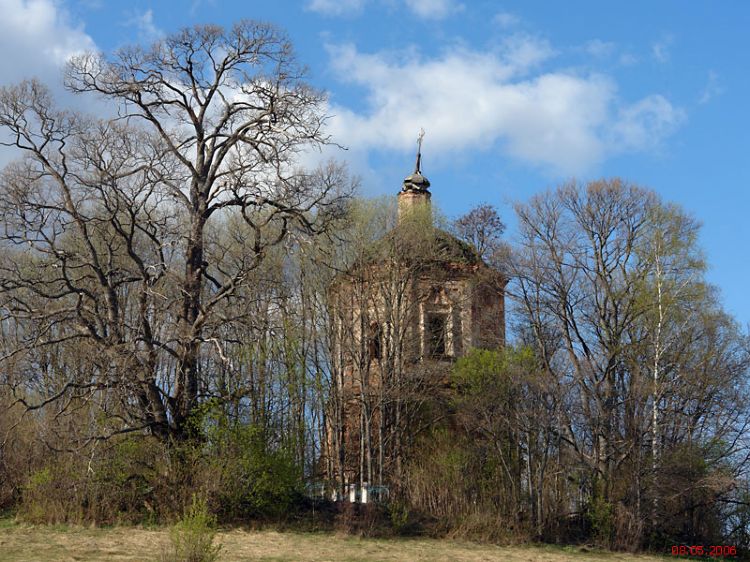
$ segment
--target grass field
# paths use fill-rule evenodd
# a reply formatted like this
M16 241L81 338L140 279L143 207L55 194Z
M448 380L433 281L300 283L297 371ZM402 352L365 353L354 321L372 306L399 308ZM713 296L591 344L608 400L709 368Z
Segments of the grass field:
M642 562L662 562L670 558L590 551L574 547L565 548L526 546L503 547L456 541L425 539L361 539L344 536L320 534L282 533L270 531L244 531L234 530L218 534L217 541L223 545L220 560L224 562L255 561L458 561L474 562L501 560L505 561L562 562L581 560L591 562L636 560ZM156 561L168 540L167 531L135 528L92 529L17 525L8 520L0 521L0 562L72 562L76 561L141 562Z

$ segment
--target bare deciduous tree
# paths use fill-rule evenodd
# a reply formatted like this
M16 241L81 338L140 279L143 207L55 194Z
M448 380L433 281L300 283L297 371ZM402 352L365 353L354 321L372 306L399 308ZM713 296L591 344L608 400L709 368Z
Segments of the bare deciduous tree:
M505 226L495 208L491 204L483 203L474 208L468 213L460 217L453 223L453 227L458 237L471 244L482 259L495 265L500 265L492 259L502 248L501 238L505 230Z
M569 185L533 198L530 203L517 206L522 238L512 267L525 337L535 347L543 365L557 385L562 406L557 431L567 449L578 458L587 490L585 501L592 505L607 528L606 537L618 535L623 545L639 544L644 519L643 498L650 498L652 507L658 505L657 496L695 498L685 482L681 493L665 492L663 474L674 469L675 451L722 441L720 457L736 456L743 447L742 394L741 375L748 367L742 336L726 320L703 280L702 260L694 245L698 225L677 209L664 206L653 193L618 180L593 182L585 186ZM714 477L711 488L715 498L728 491L727 481ZM721 462L712 462L705 475L720 473ZM651 518L654 526L671 518L665 512ZM624 527L615 533L612 526L617 518ZM671 461L661 459L665 449L671 450ZM723 404L720 408L716 398L726 392Z
M38 267L7 269L5 289L14 292L15 314L26 307L29 317L58 315L59 320L46 323L60 329L40 331L26 343L34 348L84 336L102 345L106 355L116 354L123 386L135 385L143 425L162 437L187 435L188 419L208 385L200 358L217 344L206 332L227 319L218 310L243 285L271 248L290 238L324 232L342 213L349 185L341 185L342 173L332 165L309 174L297 166L300 154L329 141L323 129L323 94L308 86L287 37L269 25L244 20L227 30L217 26L196 26L167 37L148 48L126 47L109 57L87 53L68 64L66 84L73 92L100 94L119 106L118 119L99 121L55 109L46 91L35 81L0 92L0 123L11 135L11 144L22 150L27 158L4 174L5 212L16 215L5 230L5 243L28 244ZM231 227L235 219L244 224L240 253L231 255L217 246L208 252L206 236L211 225ZM60 396L72 386L111 387L113 380L99 378L85 383L68 381L60 390ZM32 292L39 301L34 308L18 300L18 289Z

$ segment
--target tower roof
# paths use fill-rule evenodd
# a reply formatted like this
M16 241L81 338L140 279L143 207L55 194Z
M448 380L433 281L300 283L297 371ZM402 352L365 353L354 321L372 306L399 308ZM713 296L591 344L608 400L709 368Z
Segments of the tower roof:
M426 191L430 187L430 183L428 179L419 172L418 171L411 174L404 179L403 184L402 191Z
M395 255L404 261L416 260L435 265L461 267L473 267L485 265L481 258L471 245L461 240L444 230L432 227L424 230L415 231L413 225L408 226L398 225L378 240L371 244L367 250L364 263L374 263L390 260Z

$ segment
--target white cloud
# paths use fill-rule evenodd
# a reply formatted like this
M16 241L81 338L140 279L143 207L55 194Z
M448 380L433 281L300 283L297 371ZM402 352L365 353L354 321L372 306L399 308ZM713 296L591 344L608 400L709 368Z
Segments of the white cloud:
M522 33L518 33L508 37L501 43L500 56L504 63L513 68L516 73L523 74L551 58L556 54L548 41Z
M714 71L709 71L708 75L707 82L699 98L699 103L702 104L708 103L713 98L724 93L724 88L720 83L718 74Z
M308 10L320 13L326 15L335 16L355 14L361 12L365 4L366 0L311 0L307 5Z
M599 58L607 58L613 54L616 46L613 42L608 42L597 39L586 42L583 48L585 52L594 57Z
M674 107L667 99L660 95L653 94L631 105L621 108L611 130L613 142L617 144L621 150L646 150L658 147L664 137L672 133L684 120L686 116L683 110Z
M63 89L62 84L61 70L64 64L70 57L96 48L94 41L85 32L82 26L71 22L66 12L60 8L59 3L53 0L0 0L0 53L4 53L0 60L0 86L9 86L25 79L36 78L49 86L60 105L74 105L74 96ZM10 148L3 148L0 152L0 167L18 155Z
M407 7L419 17L425 19L443 19L452 14L463 10L464 6L452 0L405 0Z
M0 53L4 53L0 60L0 82L4 84L12 83L34 76L46 81L57 80L60 67L73 55L96 48L93 40L84 32L82 26L71 23L66 13L58 8L58 4L52 0L0 0L0 13L4 14L0 20Z
M668 34L663 36L660 40L652 44L652 55L656 62L663 64L669 62L671 55L670 51L674 38L671 34Z
M143 42L152 42L158 39L164 35L163 31L154 24L153 12L150 8L144 12L135 14L125 22L125 25L133 27L137 30L139 40Z
M493 22L501 28L506 29L516 26L521 22L520 18L514 14L507 12L498 12L493 18Z
M191 6L189 11L190 15L195 16L199 10L200 10L205 6L211 8L215 8L217 0L192 0Z
M332 106L331 132L338 141L357 150L381 149L412 150L416 132L423 126L427 131L426 148L433 158L472 148L500 149L512 158L565 175L587 173L610 154L652 148L679 125L684 115L662 96L652 95L628 106L617 97L616 84L612 78L599 74L579 75L569 71L534 72L535 65L551 56L551 48L543 41L518 35L515 48L492 53L458 48L432 59L409 58L397 60L383 53L361 54L352 44L329 47L334 69L342 81L352 82L365 90L368 108L360 112L341 105Z
M455 0L402 0L405 7L418 17L424 19L439 20L464 10L464 5L459 3ZM306 6L308 10L329 16L350 16L360 14L369 0L309 0ZM381 0L381 3L392 4L392 1Z
M86 8L90 10L99 10L104 7L104 0L79 0L79 5Z
M627 52L620 55L619 59L619 63L623 66L633 66L638 62L638 58L630 53Z

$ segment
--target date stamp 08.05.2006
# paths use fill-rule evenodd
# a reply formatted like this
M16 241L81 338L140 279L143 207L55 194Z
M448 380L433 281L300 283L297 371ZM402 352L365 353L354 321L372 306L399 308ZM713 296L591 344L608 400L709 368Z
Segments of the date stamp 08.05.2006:
M723 558L737 558L737 547L726 545L673 545L671 548L671 555L683 557L700 557Z

